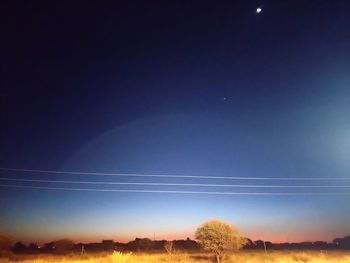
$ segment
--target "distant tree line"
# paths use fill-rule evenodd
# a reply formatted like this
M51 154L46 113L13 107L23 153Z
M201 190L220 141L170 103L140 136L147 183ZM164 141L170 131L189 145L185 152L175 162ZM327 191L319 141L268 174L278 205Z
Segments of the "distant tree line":
M333 240L334 241L330 243L323 241L308 242L290 243L287 242L283 243L273 243L268 241L258 240L253 242L252 240L248 239L248 243L244 247L244 249L258 249L277 250L281 250L285 249L290 250L297 250L302 249L313 250L325 250L342 249L346 249L344 250L350 249L350 236L347 236L343 238L337 238Z
M199 243L190 239L169 241L163 240L152 240L148 238L137 238L134 240L127 243L114 242L113 240L105 240L99 243L89 243L85 244L81 243L75 243L68 239L63 239L47 243L42 246L32 243L27 245L21 242L12 243L10 238L5 236L0 236L0 256L6 256L9 252L18 253L25 253L32 254L43 253L62 254L74 252L76 253L87 252L114 251L112 250L125 251L166 251L170 253L175 250L195 251L200 249ZM275 243L260 240L254 241L247 239L247 243L243 247L243 249L265 249L269 250L296 249L294 250L303 249L328 250L337 249L350 249L350 236L334 239L333 242L329 243L323 241L292 243Z
M12 246L7 246L6 249L16 253L21 253L34 254L41 253L60 254L64 254L73 252L77 253L94 252L111 251L115 250L120 251L165 251L169 253L174 252L175 248L178 250L190 251L191 250L199 250L199 244L195 241L188 238L185 240L175 240L171 241L163 240L152 240L148 238L135 238L135 240L125 243L115 242L112 240L104 240L99 243L75 243L68 239L63 239L47 243L42 246L32 243L26 245L21 242L17 242Z

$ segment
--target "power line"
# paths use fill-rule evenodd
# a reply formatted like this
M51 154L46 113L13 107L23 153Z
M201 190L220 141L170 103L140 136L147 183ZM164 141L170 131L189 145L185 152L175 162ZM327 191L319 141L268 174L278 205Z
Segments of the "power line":
M77 188L55 187L32 186L14 185L0 184L0 187L17 188L35 189L46 190L51 190L74 191L99 192L113 192L136 193L154 193L177 194L188 194L211 195L243 195L250 196L248 195L255 196L346 196L350 195L350 193L337 193L333 192L325 193L313 193L309 192L301 193L297 193L293 192L289 193L278 192L274 193L268 192L270 193L248 192L225 192L203 191L187 191L165 190L149 190L127 189L105 189L83 188Z
M104 185L129 185L152 186L174 186L197 187L210 187L243 188L350 188L350 185L258 185L236 184L211 184L189 183L160 183L138 182L113 182L91 181L82 181L60 180L53 180L33 179L11 178L0 177L0 180L5 181L25 182L48 183L76 184L81 184Z
M248 177L226 176L206 176L192 175L170 174L158 174L136 173L115 173L93 172L71 171L45 170L29 169L10 168L0 167L0 170L4 171L13 172L26 172L35 173L58 174L81 175L108 176L113 176L136 177L149 177L172 178L181 178L204 179L215 179L238 180L268 180L293 181L291 180L300 181L314 181L318 180L327 181L339 181L350 180L350 176L349 178L319 177L318 178L314 177L289 177L291 178L285 177Z

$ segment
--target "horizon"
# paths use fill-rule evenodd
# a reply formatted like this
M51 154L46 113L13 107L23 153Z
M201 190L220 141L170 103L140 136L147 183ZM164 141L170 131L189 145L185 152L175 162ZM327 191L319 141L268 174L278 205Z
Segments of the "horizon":
M14 239L14 238L9 236L13 243L21 242L26 245L28 245L32 243L41 246L48 243L63 239L67 239L71 240L76 244L83 243L81 244L97 243L101 243L105 240L111 240L115 243L121 243L126 244L133 241L137 239L148 239L154 241L168 241L185 240L190 239L188 240L197 241L194 237L189 236L183 237L179 236L174 238L168 238L162 237L153 239L153 237L142 236L138 236L130 239L122 239L114 238L110 237L110 238L106 237L99 239L96 238L92 239L87 239L83 240L77 239L72 239L68 237L63 237L54 239L46 240L25 239L25 240ZM337 236L329 240L320 239L310 240L289 241L261 239L257 239L249 237L242 235L253 242L259 241L270 242L274 244L294 243L299 244L307 242L313 243L318 241L325 242L329 244L333 243L334 239L341 238L349 237L350 235L348 235L341 237Z

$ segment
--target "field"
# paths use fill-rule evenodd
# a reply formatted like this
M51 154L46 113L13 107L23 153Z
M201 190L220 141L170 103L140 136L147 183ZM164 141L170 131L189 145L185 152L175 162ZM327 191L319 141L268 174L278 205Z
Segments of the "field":
M65 263L69 262L76 263L149 263L153 262L157 263L164 262L203 263L208 262L214 262L210 255L202 253L195 253L191 254L181 253L170 255L163 253L150 254L140 253L125 253L115 252L112 254L101 254L81 255L58 256L46 255L16 256L16 255L9 259L0 259L0 263L10 263L14 262L31 263L29 262L38 263ZM270 251L266 253L262 251L243 251L236 254L228 255L223 262L227 262L258 263L273 263L324 263L328 262L333 263L350 263L350 251Z

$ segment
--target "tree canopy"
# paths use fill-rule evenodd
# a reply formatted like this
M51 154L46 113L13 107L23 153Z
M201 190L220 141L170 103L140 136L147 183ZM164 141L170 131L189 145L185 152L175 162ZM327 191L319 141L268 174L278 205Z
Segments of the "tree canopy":
M214 253L218 263L224 254L224 253L230 251L237 251L246 243L246 239L241 236L238 230L231 225L217 220L212 220L206 222L197 228L195 233L195 237L203 249Z

